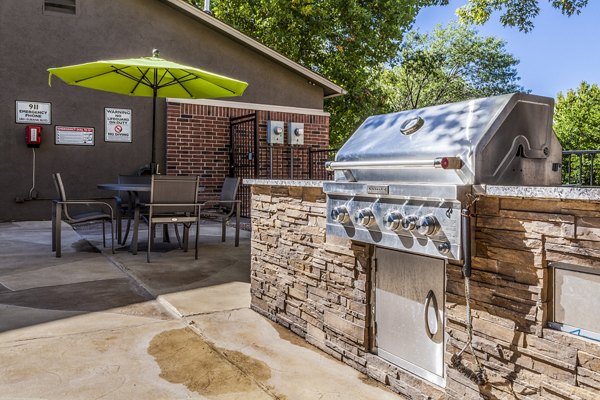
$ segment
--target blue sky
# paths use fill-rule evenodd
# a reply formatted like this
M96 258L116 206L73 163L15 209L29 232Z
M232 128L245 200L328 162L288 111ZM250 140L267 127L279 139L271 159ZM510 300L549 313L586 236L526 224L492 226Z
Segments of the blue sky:
M568 17L561 14L559 10L552 8L547 0L539 0L541 11L534 21L535 28L529 33L521 33L515 28L503 27L499 22L499 14L493 14L491 19L485 25L476 27L481 35L498 37L505 41L507 51L517 57L521 61L517 68L521 79L520 84L538 95L554 97L561 91L565 93L568 89L576 89L582 80L592 83L600 84L600 0L591 0L581 14ZM454 10L467 2L467 0L450 0L450 5L441 7L430 7L421 10L414 26L422 32L428 32L437 24L445 24L455 18Z

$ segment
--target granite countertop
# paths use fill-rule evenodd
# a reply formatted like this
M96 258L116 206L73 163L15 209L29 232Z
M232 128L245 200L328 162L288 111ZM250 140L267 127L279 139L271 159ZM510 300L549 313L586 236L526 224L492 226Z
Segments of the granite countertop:
M543 198L550 199L577 200L600 201L600 188L596 187L555 186L542 187L528 186L502 186L484 185L484 195L503 197Z
M320 180L297 180L289 179L291 180L279 179L243 179L243 184L250 185L278 186L285 186L308 187L322 187L324 181Z
M537 198L573 200L581 200L596 201L600 202L600 187L554 186L545 187L537 186L506 186L482 185L477 187L476 191L488 196L507 197ZM267 179L244 179L243 183L249 185L282 186L315 187L322 187L324 181L316 180L299 180Z

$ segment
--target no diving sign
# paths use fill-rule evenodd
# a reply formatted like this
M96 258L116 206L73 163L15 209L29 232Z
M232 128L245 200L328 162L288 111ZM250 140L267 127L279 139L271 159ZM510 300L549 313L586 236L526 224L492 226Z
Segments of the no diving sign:
M105 108L105 142L132 142L132 109Z

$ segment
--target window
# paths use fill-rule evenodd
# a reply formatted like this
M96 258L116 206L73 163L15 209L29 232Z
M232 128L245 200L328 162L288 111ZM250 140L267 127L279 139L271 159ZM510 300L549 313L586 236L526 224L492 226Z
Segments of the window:
M44 14L60 14L75 15L77 8L76 6L77 0L44 0Z
M600 269L573 265L564 263L552 263L551 267L552 297L550 321L550 327L581 336L600 341L600 297Z

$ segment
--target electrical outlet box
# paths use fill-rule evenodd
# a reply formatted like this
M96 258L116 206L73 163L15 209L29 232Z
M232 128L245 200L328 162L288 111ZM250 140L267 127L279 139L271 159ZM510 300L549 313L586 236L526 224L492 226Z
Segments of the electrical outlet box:
M288 144L293 145L304 145L304 124L300 123L290 122L288 125Z
M267 144L284 144L284 121L272 121L268 120L267 123Z

